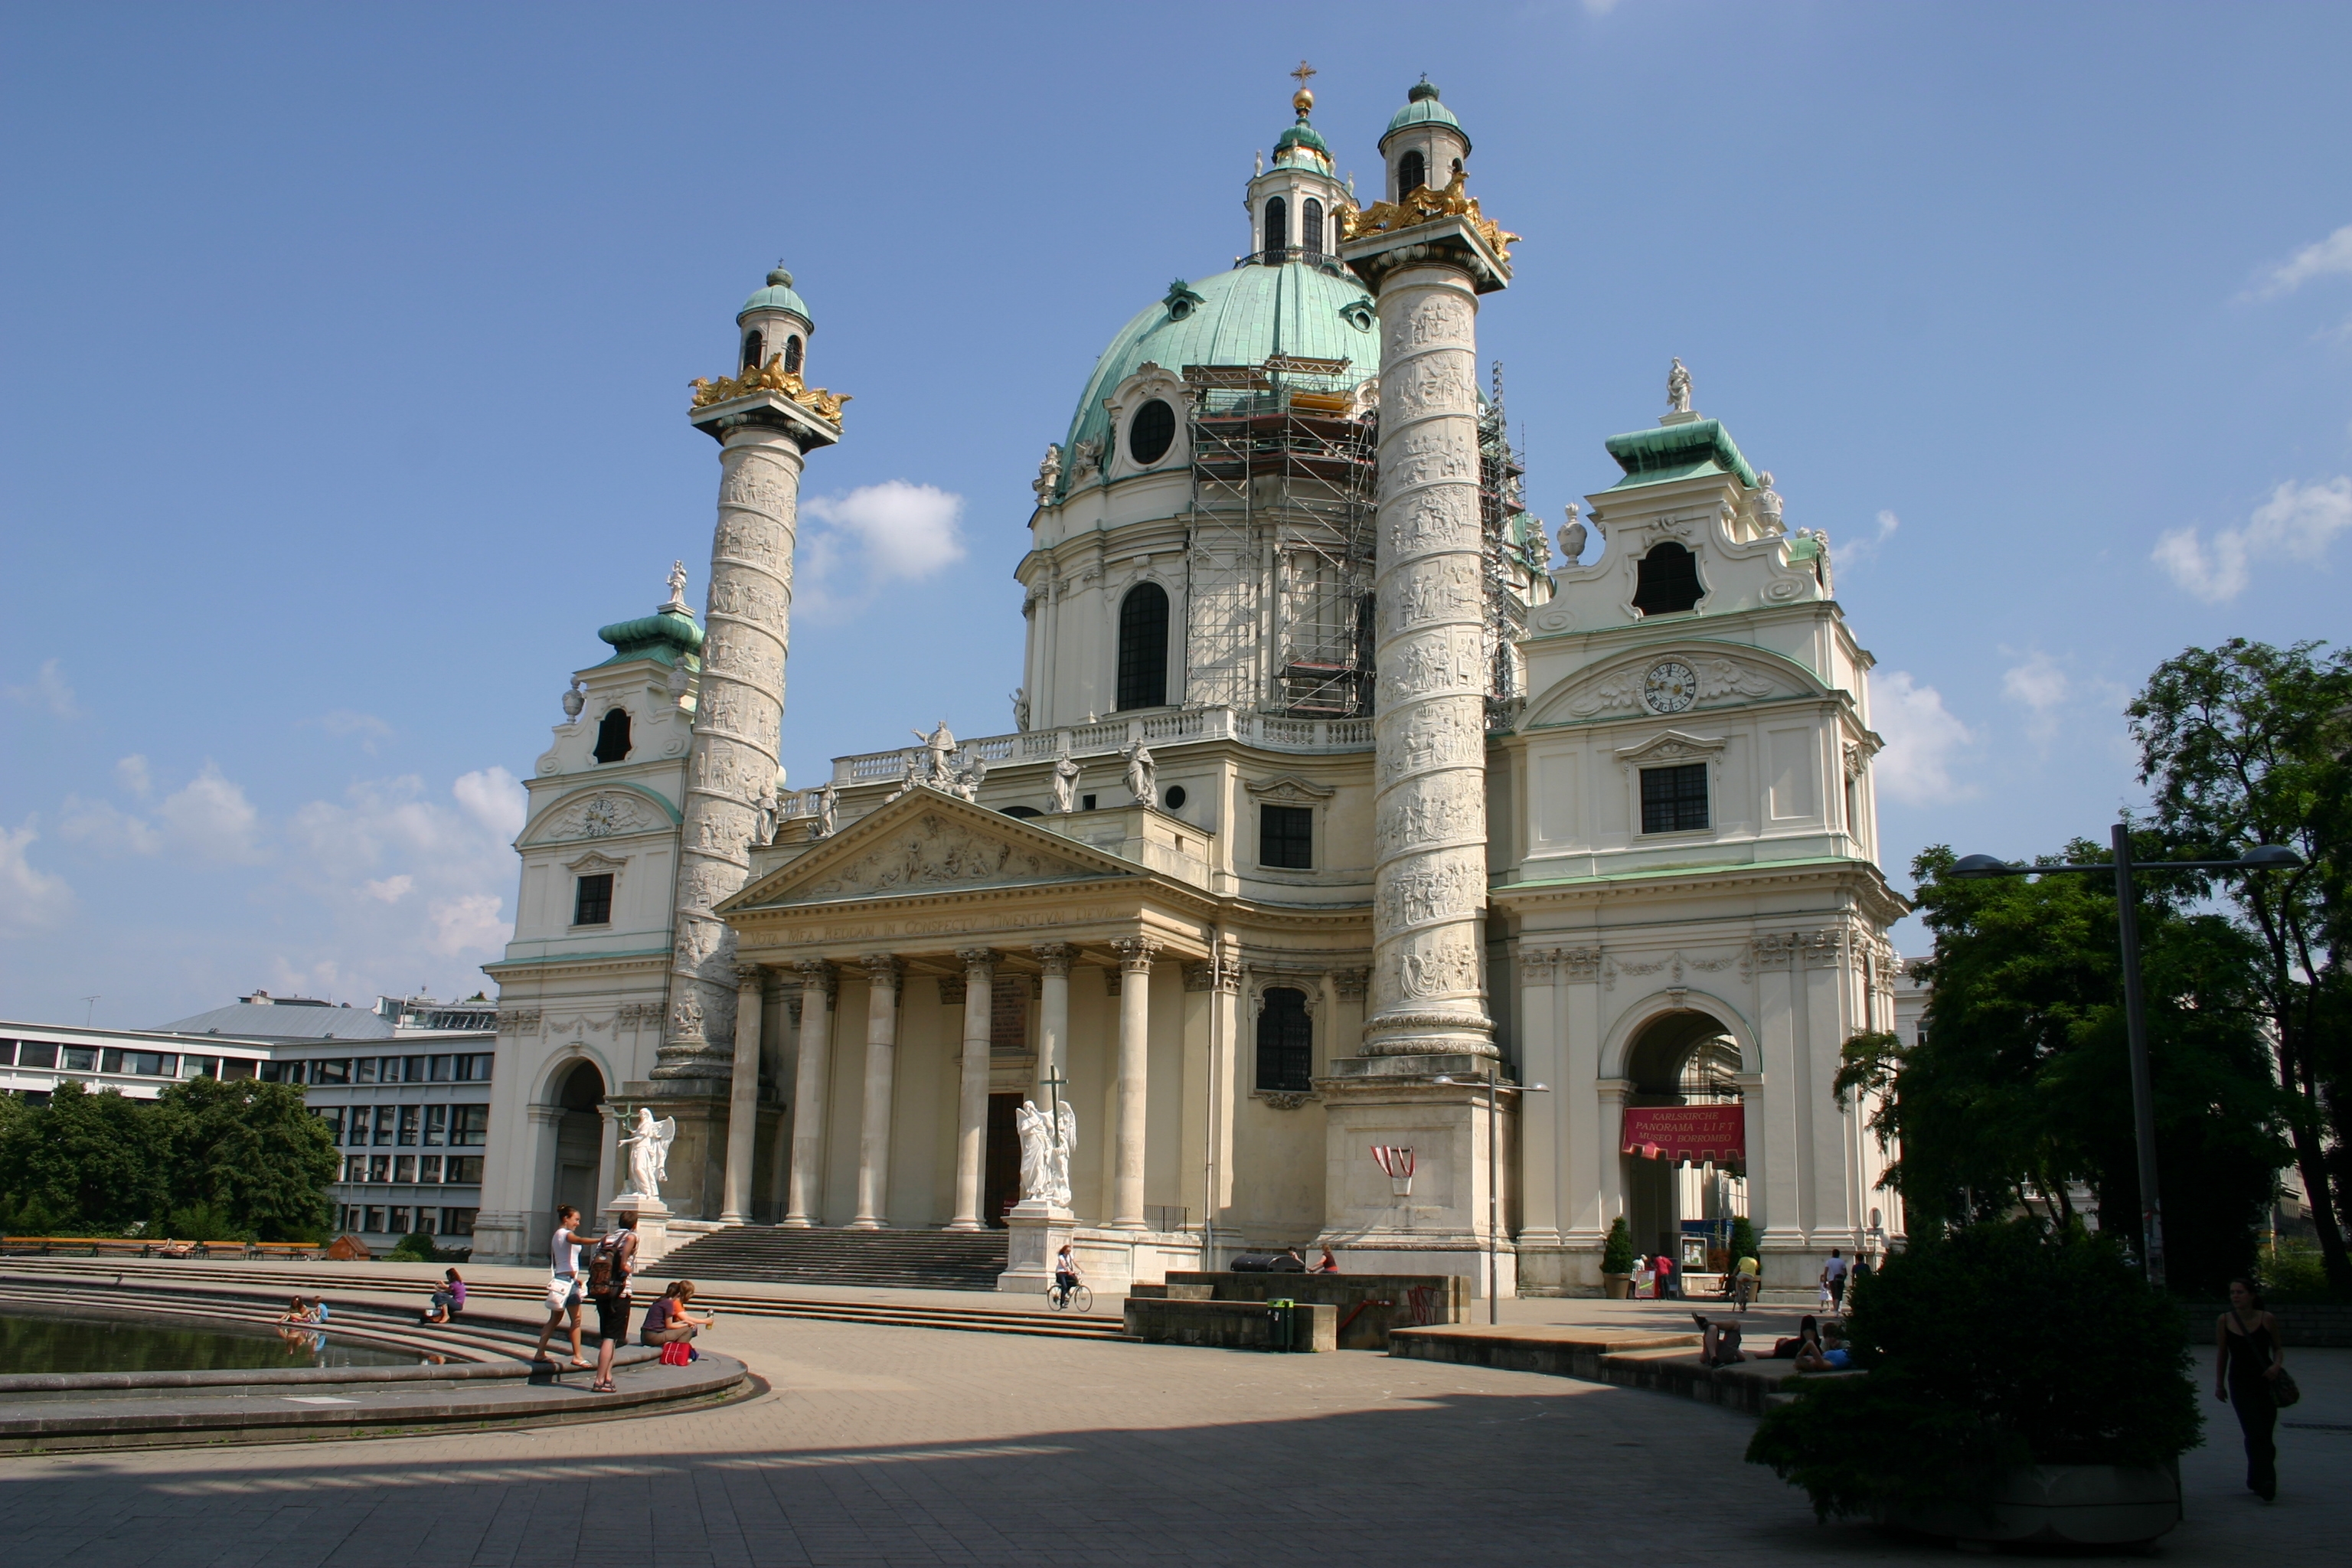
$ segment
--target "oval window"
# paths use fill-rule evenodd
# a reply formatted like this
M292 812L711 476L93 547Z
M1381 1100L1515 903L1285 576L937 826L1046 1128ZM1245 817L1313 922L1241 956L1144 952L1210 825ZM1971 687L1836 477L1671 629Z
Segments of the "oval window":
M1188 797L1186 789L1181 785L1172 785L1165 793L1165 808L1171 812L1180 811L1185 804Z
M1149 466L1164 458L1172 446L1175 429L1174 414L1164 400L1153 399L1141 405L1130 420L1129 442L1131 458L1140 465Z

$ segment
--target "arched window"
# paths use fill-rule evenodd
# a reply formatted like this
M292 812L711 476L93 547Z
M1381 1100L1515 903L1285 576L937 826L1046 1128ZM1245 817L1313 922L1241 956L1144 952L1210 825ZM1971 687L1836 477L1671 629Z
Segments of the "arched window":
M1324 249L1324 208L1318 199L1308 198L1302 205L1301 241L1304 253L1311 258L1320 256Z
M614 708L604 715L598 727L596 744L592 753L598 763L616 763L625 759L632 749L630 720L625 709Z
M1117 680L1117 710L1124 710L1165 705L1167 699L1167 651L1170 606L1165 590L1156 584L1148 582L1138 584L1127 594L1120 606Z
M1267 201L1265 210L1263 249L1269 260L1279 261L1288 247L1286 202L1280 196L1273 196Z
M745 334L742 349L742 367L747 370L757 368L764 363L764 343L763 335L754 329Z
M1455 178L1461 177L1465 172L1464 164L1460 158L1455 158L1451 161L1451 175Z
M1129 444L1131 457L1139 465L1150 466L1165 457L1172 445L1175 425L1172 409L1164 400L1154 398L1142 405L1129 421Z
M1261 1090L1297 1092L1312 1089L1312 1020L1307 1010L1304 992L1287 987L1275 987L1265 991L1257 1021L1255 1088Z
M803 364L803 342L797 334L788 335L783 351L783 371L787 374L799 374Z
M1671 542L1661 542L1643 556L1637 564L1637 586L1633 606L1645 616L1679 613L1694 608L1705 592L1698 577L1696 556L1685 546Z
M1396 199L1401 201L1412 191L1426 184L1426 167L1423 153L1416 150L1402 153L1397 166L1397 187Z

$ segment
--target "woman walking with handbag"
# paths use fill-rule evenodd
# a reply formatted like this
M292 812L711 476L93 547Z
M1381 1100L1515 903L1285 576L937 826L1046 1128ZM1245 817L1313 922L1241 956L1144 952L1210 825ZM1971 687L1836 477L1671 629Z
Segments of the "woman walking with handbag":
M2274 1430L2279 1408L2294 1404L2300 1393L2284 1369L2284 1349L2276 1321L2250 1280L2240 1279L2230 1282L2231 1310L2217 1319L2216 1397L2231 1404L2242 1429L2248 1463L2246 1485L2267 1502L2276 1495Z

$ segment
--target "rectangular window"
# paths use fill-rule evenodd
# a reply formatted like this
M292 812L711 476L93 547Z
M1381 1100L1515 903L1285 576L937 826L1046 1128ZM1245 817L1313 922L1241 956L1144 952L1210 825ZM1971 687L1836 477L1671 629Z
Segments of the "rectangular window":
M366 1215L365 1233L380 1235L384 1233L386 1209L380 1205L368 1205L364 1211Z
M363 1058L357 1060L353 1081L362 1084L371 1084L376 1081L376 1060Z
M344 1164L343 1181L352 1184L365 1181L366 1157L359 1155L347 1156Z
M100 1071L110 1074L119 1074L124 1071L124 1061L125 1052L120 1048L103 1048L100 1053Z
M312 1059L310 1065L309 1082L314 1085L342 1085L351 1082L350 1071L352 1064L349 1058ZM294 1082L303 1081L300 1078L289 1077L288 1081Z
M599 925L610 923L614 877L611 872L577 877L572 925Z
M375 1108L373 1117L373 1142L376 1146L389 1146L394 1142L397 1107L380 1106Z
M220 1078L221 1074L221 1058L192 1056L183 1057L181 1076L190 1079L204 1077Z
M66 1046L60 1047L62 1069L69 1071L94 1072L98 1070L98 1052L96 1048Z
M331 1130L331 1142L339 1144L343 1142L344 1109L340 1107L327 1107L319 1109L318 1113Z
M443 1212L444 1234L455 1237L469 1237L473 1235L475 1219L478 1210L471 1208L453 1208L444 1207Z
M396 1083L402 1081L402 1058L386 1057L379 1059L379 1082Z
M395 1205L390 1208L390 1224L389 1234L404 1237L413 1232L414 1208L404 1205Z
M421 1106L408 1105L400 1108L398 1129L398 1142L401 1146L415 1147L418 1142Z
M371 1111L366 1106L354 1106L350 1109L348 1114L348 1142L354 1147L364 1146L368 1141Z
M423 1155L418 1158L418 1172L417 1180L422 1184L438 1184L442 1179L443 1155Z
M457 1059L457 1079L461 1081L488 1081L492 1075L492 1056L489 1052L459 1056Z
M177 1077L177 1057L173 1055L135 1050L109 1048L103 1053L107 1062L104 1070L115 1073L126 1073L136 1076Z
M259 1081L274 1083L286 1080L286 1073L289 1064L273 1061L265 1061L259 1065L258 1075Z
M426 1147L438 1147L444 1144L446 1126L447 1106L439 1104L424 1106L423 1145Z
M0 1066L10 1065L14 1063L16 1042L13 1040L0 1040Z
M446 1055L436 1055L429 1058L430 1067L429 1081L437 1082L450 1081L452 1078L452 1057Z
M1641 770L1642 830L1644 834L1659 834L1706 829L1709 826L1707 764L1703 763Z
M394 1156L393 1181L398 1184L415 1184L417 1175L417 1157L413 1155Z
M417 1231L429 1236L439 1235L439 1208L424 1205L416 1210L415 1227Z
M253 1058L229 1058L223 1059L223 1068L220 1075L224 1081L250 1080L256 1079L257 1067L265 1067L274 1064L257 1063Z
M1261 833L1260 865L1269 868L1311 869L1313 865L1312 848L1313 808L1261 805Z
M18 1065L26 1068L55 1068L58 1062L58 1047L55 1043L46 1042L24 1041L18 1046Z
M370 1155L368 1159L368 1180L373 1183L384 1183L389 1181L392 1155Z
M404 1081L418 1084L425 1081L429 1058L421 1056L404 1058Z
M453 1105L451 1112L450 1145L454 1147L481 1147L487 1142L488 1103Z
M445 1166L445 1182L457 1184L478 1184L482 1181L485 1156L454 1156L447 1157Z

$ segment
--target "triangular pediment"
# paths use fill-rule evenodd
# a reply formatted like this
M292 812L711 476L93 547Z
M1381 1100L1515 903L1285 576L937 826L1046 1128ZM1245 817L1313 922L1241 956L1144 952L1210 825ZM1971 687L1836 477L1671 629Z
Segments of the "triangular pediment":
M717 913L870 898L898 898L998 887L1142 875L1140 867L937 791L919 788L868 814L806 854L716 906Z
M1713 709L1823 692L1820 680L1781 655L1756 647L1696 641L1657 644L1626 652L1583 668L1530 700L1522 728L1622 715L1670 717L1693 709Z

